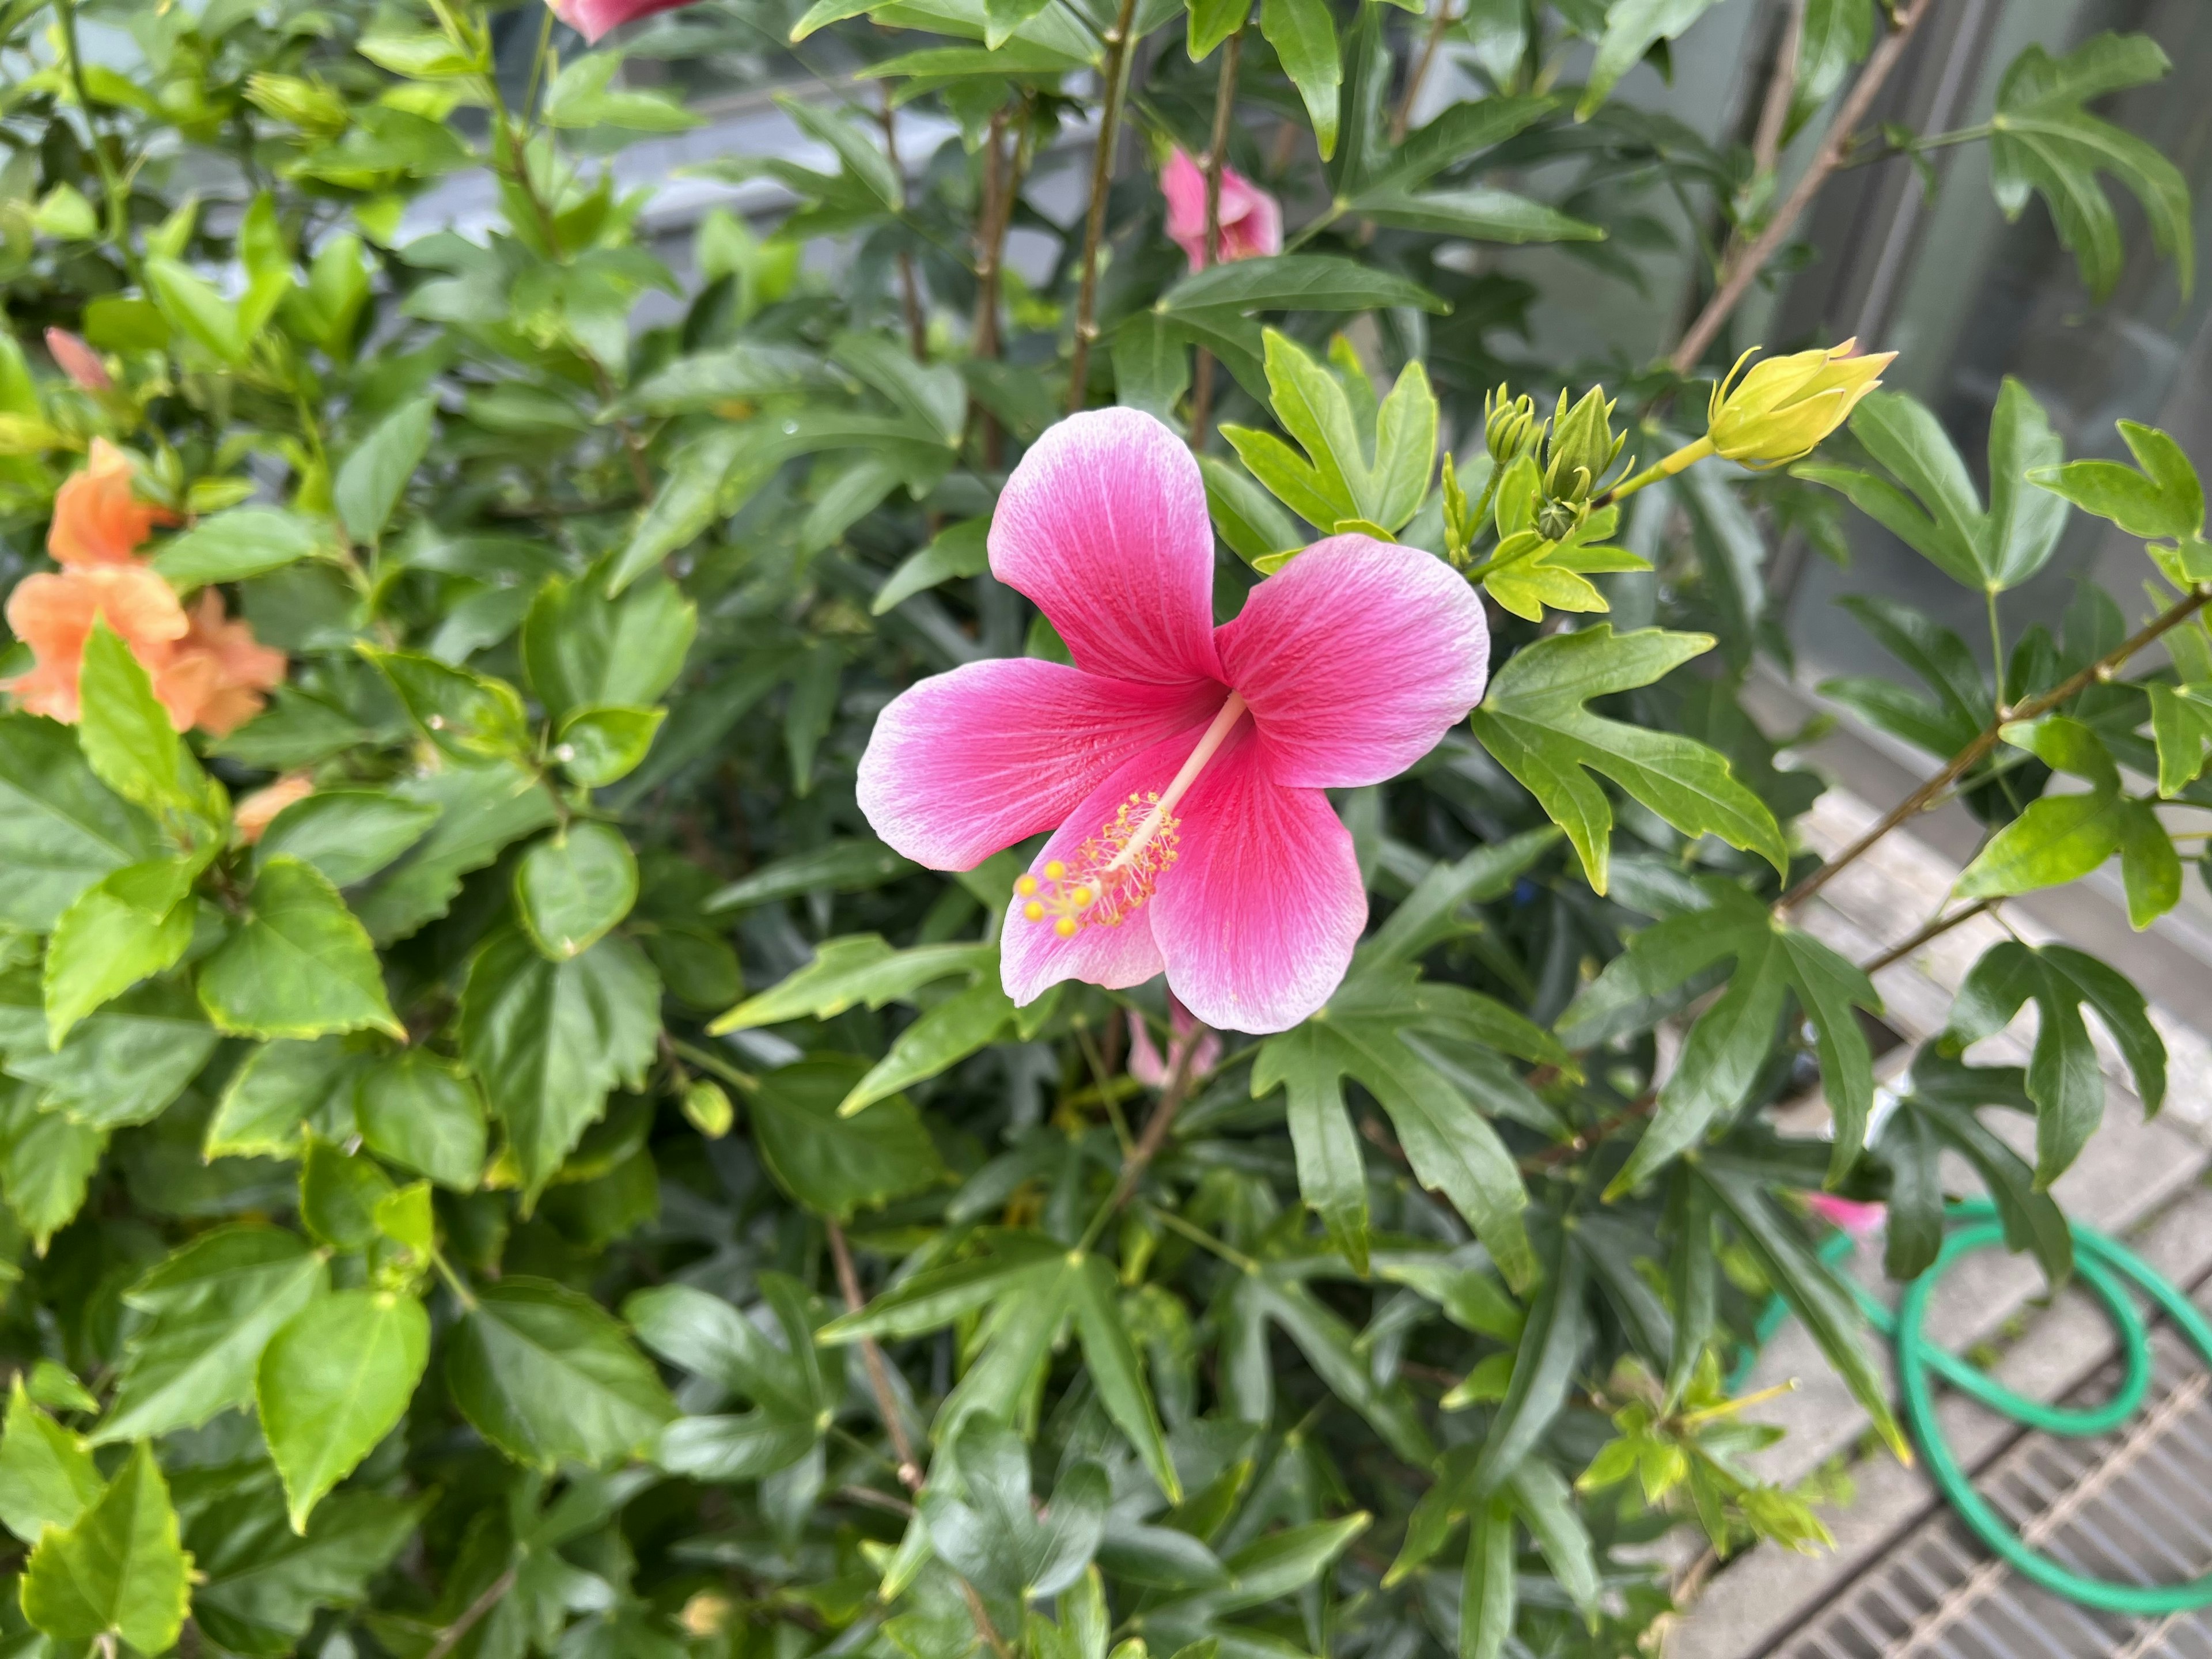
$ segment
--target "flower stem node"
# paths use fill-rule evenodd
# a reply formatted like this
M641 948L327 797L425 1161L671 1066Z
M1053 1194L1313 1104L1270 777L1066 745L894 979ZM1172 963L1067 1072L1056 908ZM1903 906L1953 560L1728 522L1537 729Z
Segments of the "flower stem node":
M1880 376L1896 353L1858 354L1855 337L1837 345L1765 360L1743 372L1758 347L1747 351L1715 388L1709 406L1709 438L1714 451L1723 457L1754 469L1778 466L1802 459L1844 422L1860 399L1881 384Z

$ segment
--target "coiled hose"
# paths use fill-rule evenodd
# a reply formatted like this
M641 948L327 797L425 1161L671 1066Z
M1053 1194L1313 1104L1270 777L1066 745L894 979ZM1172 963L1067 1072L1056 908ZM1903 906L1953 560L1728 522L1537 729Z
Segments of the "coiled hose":
M2126 1286L2132 1285L2172 1320L2212 1369L2212 1325L2181 1291L2118 1241L2077 1222L2071 1224L2076 1277L2101 1304L2119 1340L2125 1372L2112 1399L2094 1407L2075 1409L2025 1398L1934 1342L1923 1331L1924 1312L1934 1285L1962 1259L1978 1250L2002 1247L2002 1229L1992 1204L1972 1200L1948 1206L1946 1237L1931 1267L1907 1284L1893 1313L1850 1274L1838 1274L1869 1320L1892 1343L1905 1422L1939 1490L1984 1544L2021 1577L2054 1594L2100 1612L2154 1618L2212 1605L2212 1574L2172 1585L2144 1586L2089 1578L2069 1569L2023 1540L1982 1497L1943 1437L1936 1410L1930 1377L1938 1377L1987 1407L2016 1422L2057 1436L2086 1437L2108 1433L2141 1407L2153 1369L2148 1333ZM1753 1346L1729 1382L1734 1393L1761 1347L1789 1315L1778 1296L1761 1312ZM1832 1265L1850 1251L1851 1239L1839 1232L1825 1243L1820 1255Z

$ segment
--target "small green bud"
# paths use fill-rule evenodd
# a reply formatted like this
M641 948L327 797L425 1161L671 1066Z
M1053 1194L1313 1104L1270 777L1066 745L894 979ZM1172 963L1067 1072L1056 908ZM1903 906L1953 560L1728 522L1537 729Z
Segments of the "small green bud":
M1587 510L1586 503L1559 500L1547 500L1538 510L1534 525L1545 540L1557 543L1566 540L1580 524Z
M1626 432L1616 437L1610 428L1610 416L1616 404L1605 398L1602 387L1594 386L1570 410L1564 391L1551 424L1544 481L1545 495L1552 500L1578 503L1587 502L1599 481L1612 466L1626 441Z
M713 1080L696 1077L685 1085L680 1105L686 1118L708 1139L719 1139L729 1133L733 1122L733 1108L726 1092Z
M1803 458L1846 420L1859 400L1881 384L1880 377L1896 353L1858 354L1855 338L1838 345L1762 361L1743 374L1744 367L1758 348L1747 351L1714 390L1709 404L1709 437L1717 453L1751 468L1774 467Z
M1485 398L1486 446L1498 473L1523 454L1533 453L1543 435L1546 425L1535 417L1534 398L1525 394L1517 398L1510 398L1507 386L1502 384Z

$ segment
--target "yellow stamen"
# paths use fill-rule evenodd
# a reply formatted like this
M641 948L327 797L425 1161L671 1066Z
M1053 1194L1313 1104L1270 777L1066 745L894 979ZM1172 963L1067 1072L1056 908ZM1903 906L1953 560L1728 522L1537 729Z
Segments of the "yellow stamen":
M1016 893L1029 901L1021 908L1024 917L1033 924L1050 918L1055 936L1068 939L1087 926L1117 926L1146 903L1177 857L1180 822L1173 810L1218 750L1247 709L1244 699L1232 692L1164 791L1133 793L1099 830L1073 850L1069 860L1048 860L1038 875L1024 875L1016 882Z

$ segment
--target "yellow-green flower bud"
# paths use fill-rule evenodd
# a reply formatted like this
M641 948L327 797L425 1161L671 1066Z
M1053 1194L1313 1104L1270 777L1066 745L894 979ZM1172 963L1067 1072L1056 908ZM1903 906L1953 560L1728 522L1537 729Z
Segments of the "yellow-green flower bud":
M1485 398L1486 446L1495 465L1494 477L1523 455L1533 453L1542 437L1546 424L1535 417L1534 399L1526 394L1513 399L1504 383Z
M1759 349L1746 352L1712 393L1709 409L1709 435L1715 453L1751 468L1775 467L1802 459L1844 422L1857 402L1880 383L1880 375L1896 353L1856 355L1856 338L1841 344L1761 361L1744 374L1744 365Z
M696 1077L687 1083L681 1097L681 1108L687 1119L706 1137L716 1139L728 1133L733 1124L733 1108L726 1092L714 1081Z
M1610 429L1610 416L1615 404L1605 398L1602 387L1594 386L1570 410L1564 391L1552 422L1543 483L1547 498L1577 504L1589 500L1596 483L1612 466L1625 442L1626 432L1616 438Z

